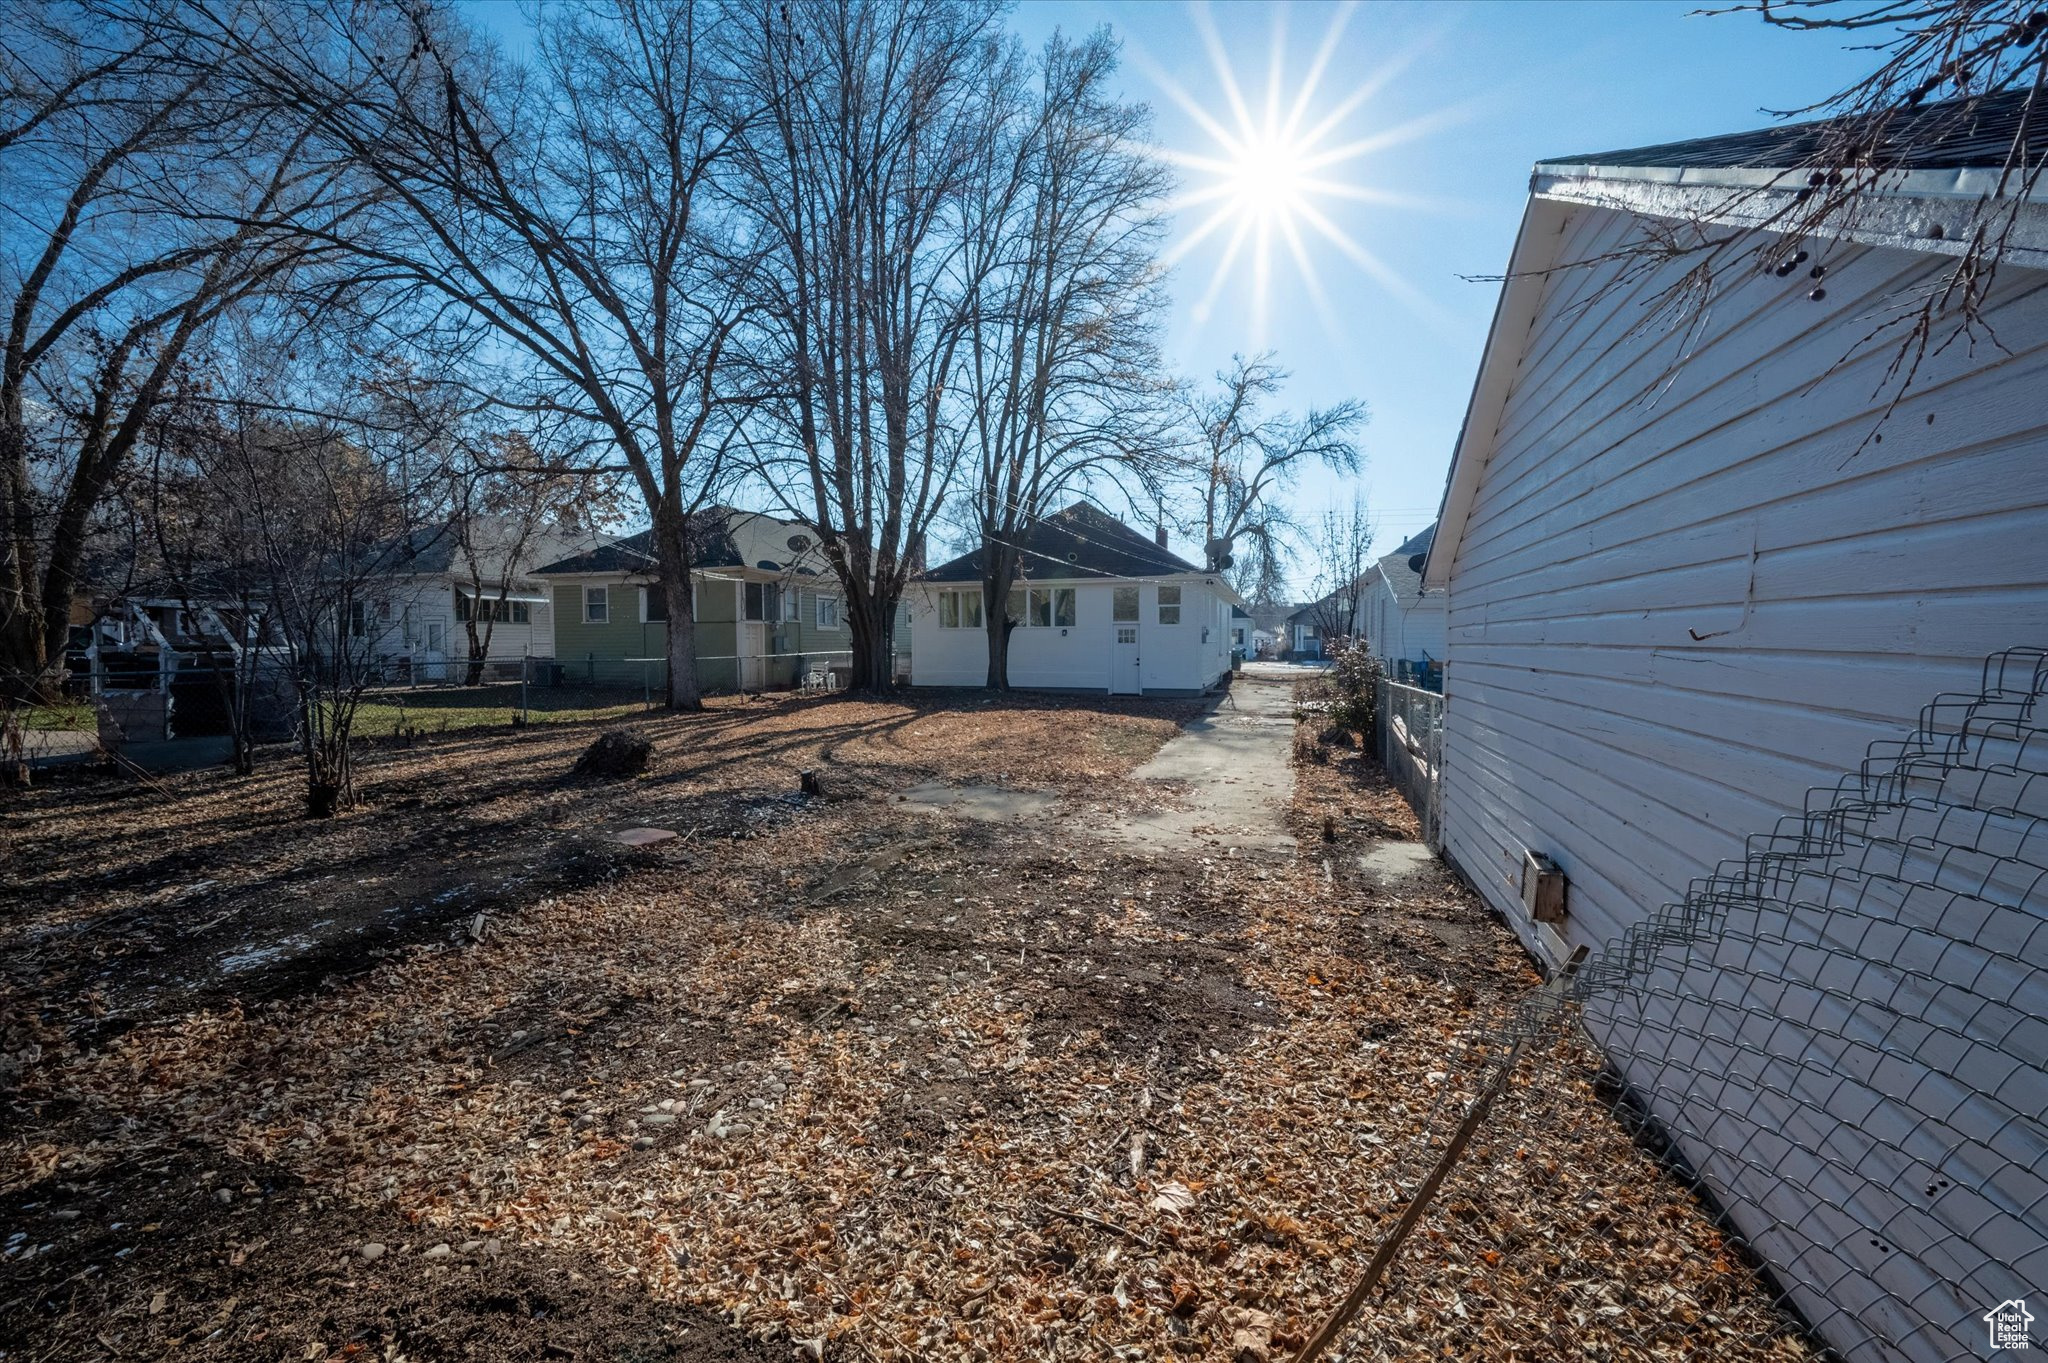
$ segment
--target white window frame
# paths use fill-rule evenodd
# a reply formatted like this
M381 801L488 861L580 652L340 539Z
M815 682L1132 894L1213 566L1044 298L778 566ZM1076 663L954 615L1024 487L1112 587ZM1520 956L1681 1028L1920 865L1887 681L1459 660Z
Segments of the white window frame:
M609 584L585 585L582 589L582 622L586 624L605 625L610 624L609 601ZM598 614L592 615L593 593L598 594L599 607Z
M970 589L950 589L939 592L938 627L942 629L983 629L982 592L978 587Z
M838 630L842 628L839 598L826 594L818 594L815 598L815 613L816 627L820 630ZM828 621L828 607L830 617Z
M1184 602L1183 588L1175 583L1158 586L1156 606L1158 623L1162 626L1177 626L1182 622ZM1171 601L1167 599L1171 592ZM1169 618L1168 611L1173 612Z
M1137 625L1142 621L1142 601L1140 588L1135 585L1120 585L1112 587L1112 623ZM1127 593L1129 604L1129 615L1122 614L1123 603Z

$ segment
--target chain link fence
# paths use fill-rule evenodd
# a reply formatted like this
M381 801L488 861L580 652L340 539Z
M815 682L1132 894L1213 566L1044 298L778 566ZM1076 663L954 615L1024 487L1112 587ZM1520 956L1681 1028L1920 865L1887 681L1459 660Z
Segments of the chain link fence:
M1418 816L1423 841L1434 850L1442 850L1441 766L1444 696L1437 692L1383 678L1377 681L1376 726L1377 754L1383 768Z
M2048 651L2024 648L1991 657L1979 692L1935 699L1907 740L1874 744L1862 766L1669 904L1466 1036L1446 1060L1421 1134L1386 1166L1389 1203L1416 1211L1412 1241L1431 1235L1471 1269L1455 1283L1392 1272L1364 1327L1333 1316L1320 1345L1343 1343L1347 1357L1397 1357L1417 1316L1507 1296L1508 1281L1540 1281L1544 1308L1518 1326L1525 1357L1832 1358L1854 1363L1950 1363L2048 1343L2048 655ZM1655 1158L1662 1176L1619 1200L1586 1152L1612 1146L1618 1132ZM1562 1239L1518 1230L1530 1197L1573 1212ZM1720 1238L1688 1241L1671 1231L1704 1203ZM1612 1245L1619 1248L1602 1274L1577 1274L1573 1264ZM1483 1313L1470 1320L1471 1354L1490 1354ZM1410 701L1395 693L1381 713L1399 718Z

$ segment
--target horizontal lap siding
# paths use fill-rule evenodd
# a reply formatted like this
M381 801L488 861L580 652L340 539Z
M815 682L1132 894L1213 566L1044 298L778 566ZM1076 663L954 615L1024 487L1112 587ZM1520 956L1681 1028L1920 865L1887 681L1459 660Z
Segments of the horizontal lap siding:
M1808 280L1759 277L1727 290L1706 327L1683 337L1644 323L1647 301L1670 276L1620 282L1615 265L1557 273L1529 333L1497 439L1452 566L1448 620L1447 845L1502 909L1517 910L1510 870L1526 847L1554 855L1574 882L1568 940L1598 943L1665 901L1861 758L1871 740L1899 735L1936 692L1974 686L1984 654L2048 637L2048 367L2048 297L2039 273L2007 269L1989 319L1999 344L1955 345L1923 364L1913 392L1869 444L1889 345L1836 364L1910 286L1933 277L1940 263L1899 252L1853 249L1830 253L1826 303L1807 300ZM1609 251L1627 239L1624 215L1581 209L1566 230L1565 260Z
M1937 693L1977 690L1986 654L2048 640L2048 287L2039 272L2003 270L1983 334L1923 360L1911 395L1877 428L1890 344L1843 356L1943 265L1905 252L1828 249L1825 301L1809 301L1810 279L1753 277L1723 293L1708 324L1682 337L1643 322L1669 271L1622 279L1620 265L1555 272L1517 359L1515 379L1451 566L1444 773L1446 850L1535 947L1560 945L1523 918L1515 873L1525 848L1553 855L1571 880L1564 943L1601 946L1665 903L1862 761L1872 741L1903 738ZM1898 905L1851 878L1870 916L1845 918L1823 885L1785 915L1786 943L1746 948L1738 932L1693 947L1695 993L1680 1013L1646 1014L1631 1046L1597 1020L1593 1028L1720 1197L1830 1340L1859 1360L1933 1357L1982 1330L1973 1316L2039 1261L2040 1131L2007 1120L2039 1082L1985 990L2014 989L1953 924L1914 907L1978 873L1971 826L1922 828L1908 819L1901 837L1926 850L1895 868ZM1581 208L1566 228L1564 261L1611 251L1629 239L1623 215ZM1747 1000L1749 1031L1707 1025L1704 998ZM2026 908L1984 907L2006 937L2025 937L2039 920ZM1924 1209L1910 1195L1931 1169L1962 1188ZM1802 949L1824 923L1839 957ZM1947 1283L1991 1294L1965 1311ZM1866 1250L1875 1228L1910 1255ZM2008 901L2041 892L1996 880Z

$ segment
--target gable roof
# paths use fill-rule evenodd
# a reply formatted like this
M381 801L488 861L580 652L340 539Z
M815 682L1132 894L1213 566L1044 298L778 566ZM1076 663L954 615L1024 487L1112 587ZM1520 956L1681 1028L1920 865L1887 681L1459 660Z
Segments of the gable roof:
M521 518L510 515L482 515L471 521L469 536L484 577L498 577L507 558L515 552L527 564L544 563L569 551L578 536L554 527L534 527L526 534L525 543L520 546ZM387 572L397 575L422 576L460 572L466 575L469 569L461 561L461 537L454 522L443 522L419 527L388 546Z
M1377 561L1376 570L1399 602L1411 604L1423 594L1422 568L1437 528L1434 524L1405 541L1396 550Z
M1855 120L1821 121L1539 162L1532 173L1530 197L1516 237L1450 468L1433 541L1422 570L1425 588L1445 586L1517 370L1519 351L1537 317L1548 278L1560 266L1566 226L1574 212L1589 208L1658 218L1688 218L1742 228L1771 223L1771 211L1803 193L1806 169L1797 158L1822 155ZM2007 262L2048 269L2048 175L2028 185L2007 178L2004 158L2022 125L2029 165L2048 159L2048 100L2030 109L2031 91L2024 90L1897 111L1883 116L1876 155L1887 170L1862 192L1857 211L1828 224L1825 232L1859 244L1955 256L1965 252L1978 224L1997 212ZM2005 152L1990 151L2003 135Z
M747 568L814 576L823 571L823 562L815 550L816 537L803 526L763 514L714 505L692 515L692 535L698 540L693 566L700 569ZM653 576L657 570L652 528L559 559L534 570L537 575L610 574Z
M1159 546L1155 540L1082 500L1056 513L1029 523L1019 540L1020 578L1044 580L1064 578L1135 578L1200 574L1206 571ZM980 581L983 569L981 546L924 573L924 580L942 582Z
M2027 116L2032 89L2017 89L1975 98L1951 100L1869 116L1823 119L1633 148L1546 158L1538 167L1753 169L1783 170L1808 166L1851 143L1864 150L1868 164L1889 169L2003 168L2017 138L2023 135L2029 162L2048 154L2048 118L2041 109Z

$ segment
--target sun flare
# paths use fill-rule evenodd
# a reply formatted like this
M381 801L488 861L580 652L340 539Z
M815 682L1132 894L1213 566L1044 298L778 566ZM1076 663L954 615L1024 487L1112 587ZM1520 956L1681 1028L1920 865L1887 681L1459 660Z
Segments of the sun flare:
M1282 136L1265 136L1241 145L1232 161L1228 178L1234 195L1234 206L1239 213L1261 218L1291 218L1301 205L1309 177L1302 166L1306 158L1301 148Z
M1221 244L1213 273L1191 313L1196 324L1206 322L1227 285L1245 283L1250 303L1250 345L1264 345L1276 260L1286 255L1333 338L1342 333L1319 273L1317 258L1333 248L1427 323L1442 322L1420 292L1383 263L1339 220L1341 202L1432 208L1415 197L1367 183L1357 163L1376 152L1422 135L1464 115L1462 110L1448 109L1363 132L1354 127L1359 111L1418 54L1414 51L1353 82L1333 105L1317 108L1318 91L1355 6L1338 8L1304 71L1291 71L1283 17L1275 17L1262 101L1256 111L1205 6L1190 10L1213 67L1217 100L1199 101L1172 77L1137 53L1140 64L1206 135L1210 145L1202 150L1163 149L1161 155L1184 171L1186 188L1170 207L1178 213L1194 211L1196 218L1167 254L1171 265L1207 244Z

